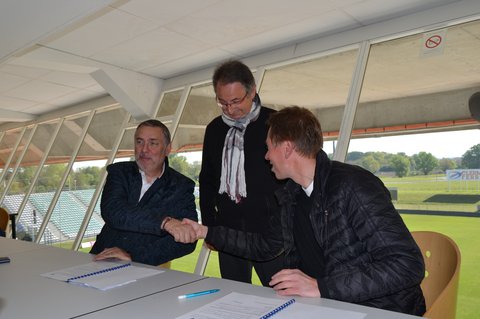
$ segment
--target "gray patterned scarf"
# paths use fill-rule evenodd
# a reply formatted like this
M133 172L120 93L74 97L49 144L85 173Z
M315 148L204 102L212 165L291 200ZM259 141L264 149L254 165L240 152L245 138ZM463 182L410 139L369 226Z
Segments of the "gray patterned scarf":
M222 156L222 166L220 182L219 194L227 193L233 202L239 203L242 197L247 198L244 164L244 133L249 123L254 121L258 118L261 107L260 99L256 93L250 112L243 118L236 120L230 118L224 114L222 114L222 119L230 128L225 138Z

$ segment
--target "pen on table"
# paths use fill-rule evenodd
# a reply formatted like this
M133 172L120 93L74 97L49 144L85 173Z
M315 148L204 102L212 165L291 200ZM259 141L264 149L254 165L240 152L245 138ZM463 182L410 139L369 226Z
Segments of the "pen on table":
M204 295L215 293L220 291L220 289L211 289L213 290L209 290L197 292L187 294L178 296L178 299L184 299L191 298Z

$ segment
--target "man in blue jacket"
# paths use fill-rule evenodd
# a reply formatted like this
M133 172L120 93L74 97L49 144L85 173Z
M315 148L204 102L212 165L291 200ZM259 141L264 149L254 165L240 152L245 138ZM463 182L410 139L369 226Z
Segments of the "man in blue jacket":
M148 120L139 124L136 130L134 139L135 149L135 161L113 163L107 167L108 174L101 198L101 214L105 224L90 252L96 255L95 260L114 258L139 262L152 265L158 265L191 253L195 248L195 244L185 244L176 242L175 238L180 241L193 241L195 234L190 226L182 225L180 221L184 218L197 220L197 216L193 194L194 182L168 166L167 157L171 150L171 138L167 127L158 120Z
M426 273L421 252L391 201L390 194L379 178L361 167L330 160L322 149L323 139L320 124L314 114L305 108L289 107L272 114L267 122L270 126L266 141L267 147L266 159L270 161L275 176L279 179L287 179L285 186L276 192L280 207L279 215L272 218L266 234L241 232L221 226L207 227L184 220L197 229L197 238L205 238L206 242L221 251L254 259L271 258L283 251L286 263L284 269L273 275L270 284L279 295L293 295L328 298L415 315L424 315L425 303L420 284Z

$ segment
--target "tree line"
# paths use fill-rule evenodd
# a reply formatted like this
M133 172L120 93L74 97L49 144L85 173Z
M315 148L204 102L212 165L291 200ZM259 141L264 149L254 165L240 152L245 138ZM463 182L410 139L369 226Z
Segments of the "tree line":
M412 156L408 156L404 153L400 153L394 154L382 152L354 152L348 153L346 162L358 165L376 174L392 172L398 177L404 177L412 175L427 175L431 173L445 173L446 170L453 169L480 169L480 143L473 146L463 154L461 158L446 158L438 159L430 153L424 152L420 152Z
M446 170L459 168L470 169L480 169L480 144L476 144L464 153L461 158L447 158L437 159L431 153L421 152L412 156L408 156L404 153L393 154L382 152L352 152L348 153L346 161L364 168L375 174L394 174L399 177L405 177L411 175L415 175L445 172ZM89 189L96 187L100 181L100 176L105 167L90 166L73 170L69 175L64 187L65 190ZM68 164L52 164L43 166L33 192L46 192L55 191L58 187ZM170 166L198 183L201 166L201 162L188 163L186 157L179 154L171 154L168 159ZM20 167L17 172L9 190L10 194L26 193L38 167ZM7 171L6 182L13 176Z

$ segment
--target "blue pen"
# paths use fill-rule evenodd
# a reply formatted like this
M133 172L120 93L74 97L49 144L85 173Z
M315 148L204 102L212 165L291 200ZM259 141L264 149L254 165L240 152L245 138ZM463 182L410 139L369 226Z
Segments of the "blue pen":
M220 291L220 289L211 289L213 290L209 290L192 293L178 296L178 299L184 299L191 298L204 295L215 293Z

